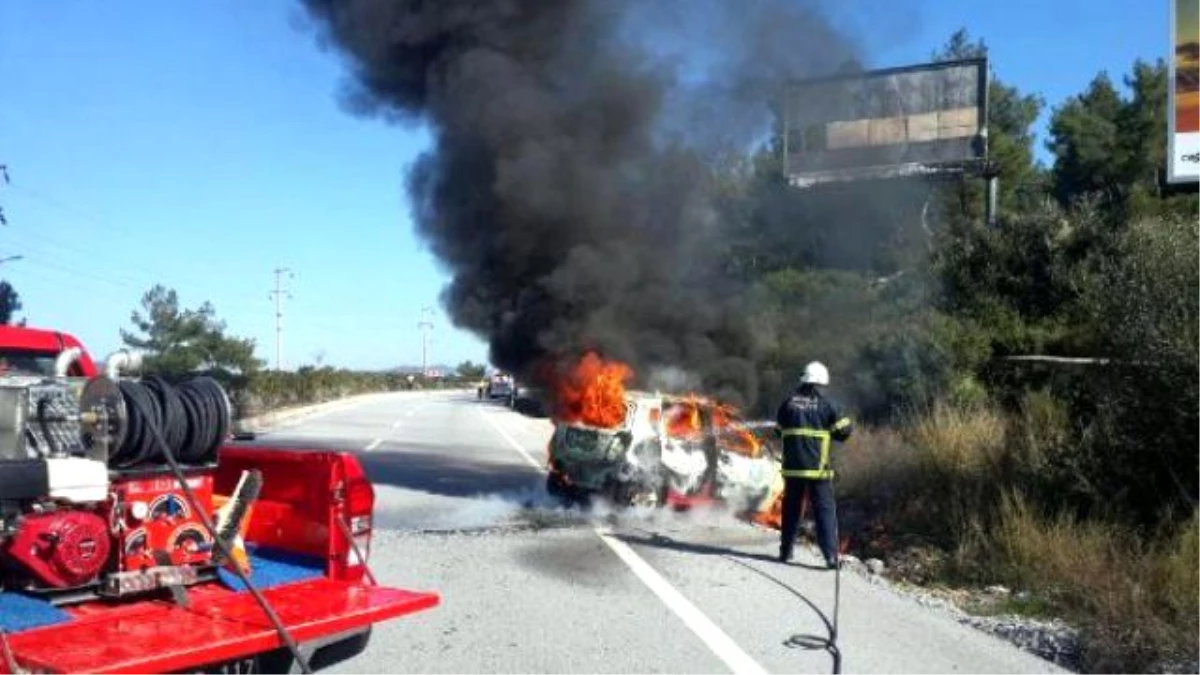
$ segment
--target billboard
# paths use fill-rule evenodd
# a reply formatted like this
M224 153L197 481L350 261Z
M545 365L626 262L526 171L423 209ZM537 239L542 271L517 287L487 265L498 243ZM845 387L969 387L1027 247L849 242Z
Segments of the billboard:
M1200 0L1168 0L1171 4L1171 42L1173 54L1169 60L1168 143L1167 174L1169 183L1196 182L1200 176L1200 84Z
M987 59L971 59L861 72L788 83L781 104L785 172L793 184L802 186L824 181L965 171L980 168L986 159Z

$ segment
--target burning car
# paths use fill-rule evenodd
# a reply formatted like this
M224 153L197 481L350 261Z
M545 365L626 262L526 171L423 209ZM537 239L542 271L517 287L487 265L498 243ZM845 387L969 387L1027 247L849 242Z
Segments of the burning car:
M729 504L747 515L768 513L781 494L780 453L771 422L752 423L741 419L732 407L698 395L676 395L624 390L624 381L632 375L626 367L588 355L559 389L559 405L554 415L555 429L548 446L547 492L573 502L600 496L619 506L637 505L686 507L698 503L715 502Z
M661 443L655 418L661 415L660 403L656 397L646 394L632 394L623 403L623 412L617 424L598 424L593 420L566 420L556 417L554 430L548 449L550 471L547 480L548 493L574 501L581 501L594 494L602 494L618 504L656 504L662 498L665 485L660 475Z

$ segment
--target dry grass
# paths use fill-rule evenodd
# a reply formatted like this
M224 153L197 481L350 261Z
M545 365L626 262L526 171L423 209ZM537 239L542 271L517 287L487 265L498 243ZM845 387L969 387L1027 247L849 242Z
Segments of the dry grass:
M1047 517L1038 513L1019 497L1011 496L1004 500L997 529L991 539L990 564L997 579L1043 594L1057 608L1085 627L1084 668L1091 672L1141 672L1167 661L1196 660L1200 585L1200 561L1197 516L1179 526L1177 530L1148 543L1128 529L1107 523L1083 522L1067 516Z
M910 422L909 439L920 451L920 456L926 468L948 478L986 474L995 468L1006 448L1006 425L1004 417L994 408L983 406L964 409L938 402L928 413L916 417Z
M840 460L839 498L847 507L842 525L865 553L901 559L923 545L941 548L948 562L932 572L938 582L1002 583L1028 592L1085 629L1084 666L1089 671L1143 671L1167 661L1196 660L1200 583L1200 521L1197 516L1167 532L1148 533L1110 522L1082 521L1063 514L1052 493L1037 490L1036 480L1053 455L1070 446L1069 428L1062 408L1051 399L1033 395L1019 413L1009 416L987 406L966 409L940 404L911 419L903 430L864 429L845 448Z
M879 500L903 482L900 478L902 474L915 474L918 470L915 457L899 432L888 428L859 427L834 457L839 477L838 490L847 497Z
M972 526L975 514L988 510L997 497L996 474L1005 473L1005 420L987 407L965 410L938 403L924 415L914 416L906 429L863 429L846 445L839 466L842 479L839 489L856 507L869 513L864 518L877 529L884 528L891 534L880 546L884 550L894 541L906 542L915 537L933 540L949 548Z
M993 564L993 569L1024 587L1050 580L1062 580L1074 576L1083 579L1108 580L1111 564L1124 544L1122 533L1113 527L1097 523L1081 523L1068 516L1045 518L1038 514L1019 496L1011 496L1004 499L997 529L992 533L993 553L1000 557ZM1060 589L1052 582L1045 587L1056 594Z

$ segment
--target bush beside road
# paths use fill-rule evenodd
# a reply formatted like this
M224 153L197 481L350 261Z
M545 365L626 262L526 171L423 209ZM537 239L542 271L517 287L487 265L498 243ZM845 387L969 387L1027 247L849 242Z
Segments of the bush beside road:
M965 409L942 404L898 427L864 429L846 445L840 466L843 531L851 537L851 549L860 555L886 560L888 578L940 592L960 609L995 623L990 617L1062 618L1078 630L1078 653L1070 656L1084 672L1195 672L1200 560L1197 518L1164 521L1153 533L1113 517L1078 517L1037 490L1048 465L1069 460L1085 449L1060 448L1046 442L1056 431L1045 419L1045 401L1027 403L1022 415L1011 415L991 405ZM988 589L1013 589L999 594Z

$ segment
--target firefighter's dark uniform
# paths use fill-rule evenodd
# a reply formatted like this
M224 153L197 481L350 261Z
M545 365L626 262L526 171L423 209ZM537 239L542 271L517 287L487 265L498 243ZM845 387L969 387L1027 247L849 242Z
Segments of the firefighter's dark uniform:
M836 565L838 550L836 512L831 483L833 476L829 455L831 440L844 441L852 434L852 424L835 402L823 395L815 385L803 384L779 408L777 420L783 440L783 458L782 473L785 479L780 554L781 561L790 559L799 524L800 505L804 494L808 494L815 522L818 543L828 565Z

